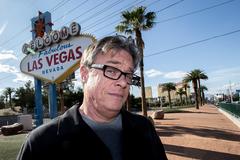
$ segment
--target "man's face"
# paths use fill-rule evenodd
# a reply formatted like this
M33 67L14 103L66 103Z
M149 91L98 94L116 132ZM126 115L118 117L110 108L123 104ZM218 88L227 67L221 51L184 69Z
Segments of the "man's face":
M129 92L129 85L126 80L126 78L123 74L118 80L114 80L106 77L103 70L94 68L90 68L92 69L88 69L87 78L84 87L85 95L89 104L88 109L92 109L93 112L96 112L101 114L118 113L126 100ZM115 51L111 50L107 53L103 54L97 54L94 64L101 64L114 67L118 69L123 72L129 73L133 73L134 68L133 67L133 61L131 55L127 52L123 50Z

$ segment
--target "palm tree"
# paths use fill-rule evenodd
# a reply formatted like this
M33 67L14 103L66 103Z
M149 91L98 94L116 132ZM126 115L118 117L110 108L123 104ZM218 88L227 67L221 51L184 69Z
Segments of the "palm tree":
M4 102L5 96L4 95L0 95L0 109L3 109L5 106Z
M119 32L123 32L127 34L135 34L135 37L136 41L140 54L141 58L139 66L140 67L141 83L142 106L142 109L143 115L147 117L147 113L146 102L145 93L144 74L144 65L143 56L144 42L142 38L142 34L141 31L144 31L149 30L153 27L155 23L154 21L156 17L156 16L155 12L147 12L146 14L146 7L141 6L141 7L136 8L131 11L126 11L122 12L122 20L119 25L116 26L116 30Z
M5 98L5 108L6 108L8 100L8 93L6 89L3 91L3 94Z
M177 94L180 96L181 106L183 105L182 100L182 95L186 93L187 92L182 89L184 88L179 88L176 93Z
M21 106L22 110L23 110L24 106L25 107L30 110L34 108L35 99L34 98L34 89L32 85L32 83L33 82L29 81L25 83L24 87L20 87L16 89L15 93L14 97L15 95L15 102L16 104ZM43 93L44 95L44 92Z
M198 76L198 71L194 70L190 71L192 72L187 73L187 74L184 78L183 80L185 83L192 82L193 90L194 88L195 97L195 101L196 109L199 109L199 105L198 94L198 80L199 74Z
M206 80L208 79L208 77L203 71L199 69L195 69L195 71L198 75L198 80L197 78L198 82L198 93L201 105L203 105L203 99L200 88L201 84L200 81L201 79Z
M26 106L26 102L28 98L26 95L26 91L25 91L24 87L20 87L16 89L15 94L15 101L16 105L20 105L21 106L21 110L23 111L23 107Z
M185 92L186 100L186 104L188 104L188 97L187 92L187 88L191 88L190 87L188 84L188 83L183 82L183 87Z
M203 101L203 106L205 103L205 96L204 91L208 91L208 88L206 86L202 85L201 84L200 88Z
M170 93L172 90L176 90L176 84L171 82L167 83L162 84L162 92L163 92L167 91L168 93L169 103L171 109L172 107L171 101L171 97Z
M5 87L5 91L8 95L9 99L9 104L12 109L12 93L15 92L15 89L10 87L7 87L6 89Z

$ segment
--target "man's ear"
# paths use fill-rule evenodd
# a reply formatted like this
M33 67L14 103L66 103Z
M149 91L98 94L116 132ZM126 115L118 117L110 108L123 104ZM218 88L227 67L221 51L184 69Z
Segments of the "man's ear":
M80 65L80 72L81 80L84 84L87 80L88 78L88 68L86 66L82 65Z

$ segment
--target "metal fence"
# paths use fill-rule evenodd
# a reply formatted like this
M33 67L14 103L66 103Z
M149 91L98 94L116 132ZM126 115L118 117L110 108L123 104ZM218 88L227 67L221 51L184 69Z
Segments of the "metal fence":
M240 104L228 103L219 103L219 107L224 110L228 112L238 118L240 118Z

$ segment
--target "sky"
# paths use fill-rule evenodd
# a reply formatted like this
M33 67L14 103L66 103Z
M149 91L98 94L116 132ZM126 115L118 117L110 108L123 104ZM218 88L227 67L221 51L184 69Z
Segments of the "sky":
M58 31L64 26L69 26L71 22L75 21L81 25L81 32L92 34L98 39L108 35L116 35L115 28L121 20L121 12L125 10L129 10L139 6L147 6L147 12L151 11L156 12L156 23L152 29L142 33L145 44L144 54L145 86L151 86L153 91L153 96L157 97L157 85L162 83L171 82L180 82L187 73L195 69L200 69L208 76L208 80L202 82L208 89L207 94L227 93L230 88L234 91L240 88L240 18L240 0L43 0L39 1L35 0L0 0L0 92L7 87L17 88L24 85L29 80L33 80L33 78L25 74L21 73L19 65L25 55L22 52L22 45L31 41L31 18L36 17L39 11L44 12L48 11L52 13L53 29ZM140 96L140 89L132 86L131 91L135 96ZM79 72L77 69L76 74L77 81L75 81L76 87L81 85L79 78Z

